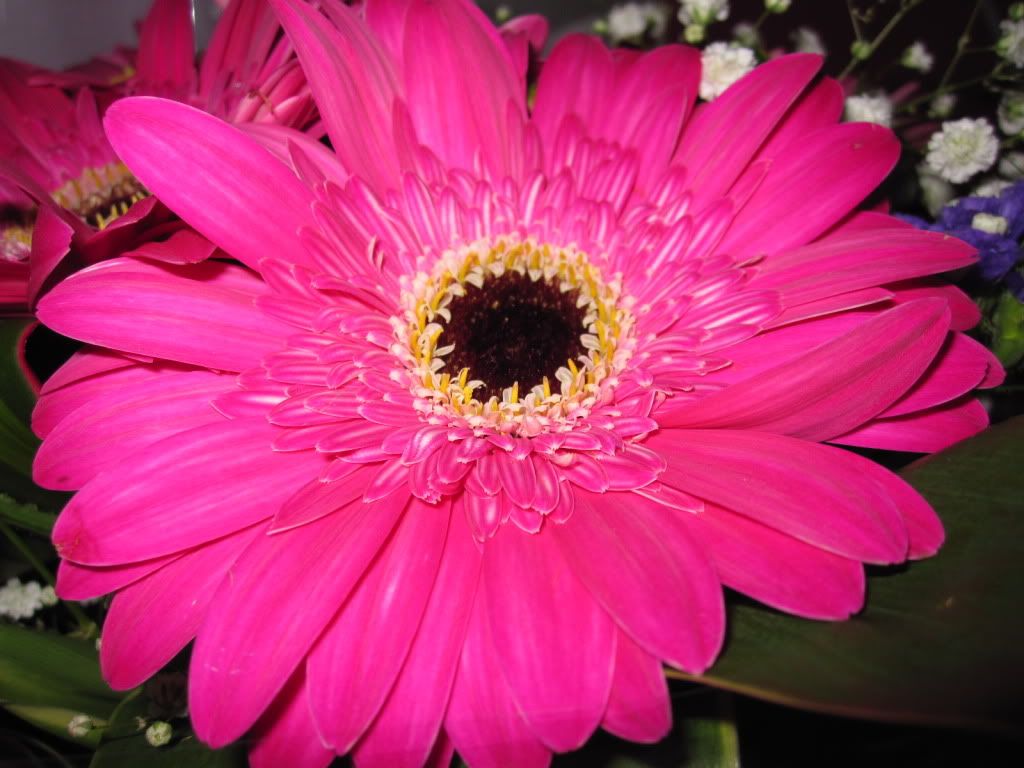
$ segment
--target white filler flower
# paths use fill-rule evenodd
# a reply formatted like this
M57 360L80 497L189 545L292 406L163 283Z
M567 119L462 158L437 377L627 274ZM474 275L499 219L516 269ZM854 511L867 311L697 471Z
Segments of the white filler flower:
M54 605L57 601L52 587L42 587L38 582L32 581L23 584L16 578L11 578L0 590L0 616L8 617L15 620L31 618L35 613L44 607Z
M684 25L696 24L702 26L706 26L716 21L723 21L729 16L729 5L728 0L681 0L681 6L677 14L680 22Z
M922 42L916 41L903 52L901 59L901 64L906 68L924 73L928 72L932 69L934 62L934 58Z
M812 29L806 26L802 26L793 31L790 37L793 44L794 51L805 53L813 53L821 55L825 55L827 50L820 36Z
M991 124L983 118L964 118L959 120L944 122L940 131L932 135L929 141L926 162L929 168L946 180L955 183L961 183L978 173L989 169L994 163L998 153L999 143Z
M997 43L996 48L998 54L1012 63L1018 68L1024 67L1024 20L1015 21L1005 20L1000 23L1001 36Z
M707 46L702 53L702 73L699 93L701 98L710 101L718 97L732 84L754 69L757 63L755 53L748 48L730 43L716 42Z
M893 111L892 103L885 95L877 94L850 95L846 100L844 114L847 122L866 122L878 124L887 127L891 126Z

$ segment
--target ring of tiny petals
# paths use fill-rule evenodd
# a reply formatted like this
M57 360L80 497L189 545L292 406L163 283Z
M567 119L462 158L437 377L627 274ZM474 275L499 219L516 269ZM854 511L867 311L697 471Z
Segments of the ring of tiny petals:
M78 177L70 179L52 193L53 200L61 207L72 212L102 230L115 220L126 213L131 206L149 194L122 162L116 161L100 166L86 167Z
M578 248L539 244L532 239L501 238L495 242L483 240L443 253L429 273L422 271L402 281L401 314L389 318L396 338L391 351L403 362L418 409L432 421L526 437L554 431L569 431L595 407L609 400L619 372L624 369L635 349L633 301L622 293L621 276L605 281L597 267ZM547 377L523 395L517 384L503 389L502 398L492 397L484 403L474 394L485 382L469 378L470 370L445 371L445 357L453 351L453 346L436 346L446 323L451 317L448 307L454 298L464 295L466 283L480 288L488 278L499 277L511 269L534 280L558 280L562 292L578 291L577 306L585 309L584 328L580 341L586 353L558 368L552 383Z

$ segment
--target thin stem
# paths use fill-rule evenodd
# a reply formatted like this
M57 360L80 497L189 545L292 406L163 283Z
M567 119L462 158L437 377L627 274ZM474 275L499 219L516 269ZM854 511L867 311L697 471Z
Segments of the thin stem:
M861 41L863 38L856 9L854 8L852 0L846 0L847 9L849 14L856 40Z
M873 54L879 46L889 35L910 10L920 4L924 0L904 0L899 10L890 19L870 44L869 56ZM859 59L854 56L840 74L839 79L846 77L861 63L868 59ZM851 10L851 21L853 18L852 5L848 2L848 6ZM858 42L862 39L858 34ZM857 32L855 23L855 34Z
M32 550L13 528L5 522L0 521L0 531L25 559L29 564L43 579L51 587L56 587L56 581L53 573L35 554ZM95 627L95 623L75 602L63 601L65 606L74 618L80 629L86 636L90 635Z
M939 83L936 91L941 92L944 87L948 84L960 60L964 54L970 42L970 34L972 29L981 5L981 0L976 0L963 33L958 41L957 48Z

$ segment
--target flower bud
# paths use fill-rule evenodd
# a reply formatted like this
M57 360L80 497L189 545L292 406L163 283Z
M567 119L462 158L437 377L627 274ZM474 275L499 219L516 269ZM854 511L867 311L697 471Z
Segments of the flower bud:
M691 24L686 26L684 33L684 38L688 43L695 44L702 42L705 36L705 27L698 24Z
M153 747L160 747L169 743L173 735L173 729L171 725L164 721L155 721L146 728L145 737L148 744Z
M790 8L791 0L765 0L765 10L771 13L780 14L787 12L786 11Z
M865 40L856 40L851 46L851 53L853 57L859 60L865 60L869 58L873 52L873 48L870 42Z
M90 716L83 714L78 714L71 718L67 727L68 733L74 738L84 738L88 733L94 729L95 725L93 720Z

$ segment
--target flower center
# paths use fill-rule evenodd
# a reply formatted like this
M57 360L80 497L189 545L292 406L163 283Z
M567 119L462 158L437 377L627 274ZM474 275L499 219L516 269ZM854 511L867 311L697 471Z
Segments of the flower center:
M101 166L85 168L79 177L66 182L52 194L53 199L62 207L74 213L87 223L101 230L126 212L136 202L146 197L150 194L120 161Z
M31 249L33 227L34 223L34 211L24 210L14 207L0 208L0 260L12 262L23 262L28 260Z
M398 343L394 349L413 374L413 392L425 402L424 412L472 427L491 426L505 432L531 434L569 426L575 419L586 415L605 389L611 386L633 349L633 317L622 297L618 279L606 283L598 269L579 250L510 239L493 242L482 241L444 253L430 275L419 273L403 290L403 315L392 319Z

